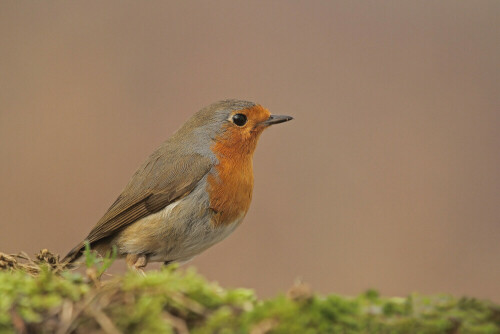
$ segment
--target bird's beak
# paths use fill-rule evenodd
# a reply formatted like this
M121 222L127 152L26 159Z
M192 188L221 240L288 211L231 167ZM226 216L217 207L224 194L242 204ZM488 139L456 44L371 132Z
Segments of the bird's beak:
M268 119L260 123L261 125L265 126L269 126L275 124L277 124L289 121L293 119L293 117L284 115L271 115Z

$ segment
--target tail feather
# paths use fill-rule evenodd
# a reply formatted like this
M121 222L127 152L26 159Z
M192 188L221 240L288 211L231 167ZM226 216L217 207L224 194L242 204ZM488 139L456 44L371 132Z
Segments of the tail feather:
M72 263L82 256L84 248L85 248L85 244L83 241L76 246L63 258L62 262L65 263Z

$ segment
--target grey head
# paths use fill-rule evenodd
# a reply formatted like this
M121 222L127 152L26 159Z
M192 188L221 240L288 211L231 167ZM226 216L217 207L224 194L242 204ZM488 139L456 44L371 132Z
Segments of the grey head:
M252 108L256 103L248 101L233 99L228 99L216 102L202 109L193 115L190 119L185 122L183 126L172 135L167 141L162 144L162 149L168 151L183 155L197 153L206 157L215 158L210 148L215 138L221 134L224 128L223 126L228 120L231 114L235 111Z

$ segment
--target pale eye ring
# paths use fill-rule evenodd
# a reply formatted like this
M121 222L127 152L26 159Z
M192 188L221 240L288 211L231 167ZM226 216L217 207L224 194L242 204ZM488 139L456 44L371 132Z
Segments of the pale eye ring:
M238 113L239 114L235 114L232 118L233 123L240 127L245 125L247 123L247 119L246 115Z

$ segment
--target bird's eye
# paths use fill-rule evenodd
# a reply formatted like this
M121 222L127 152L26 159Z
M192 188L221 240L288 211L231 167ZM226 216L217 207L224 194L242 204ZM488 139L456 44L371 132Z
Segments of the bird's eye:
M240 127L245 125L247 123L247 119L246 115L242 114L235 114L232 119L235 125L240 126Z

